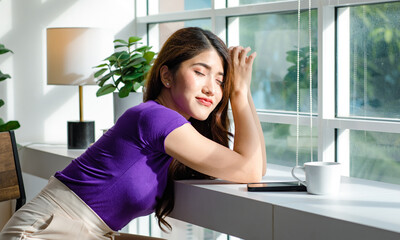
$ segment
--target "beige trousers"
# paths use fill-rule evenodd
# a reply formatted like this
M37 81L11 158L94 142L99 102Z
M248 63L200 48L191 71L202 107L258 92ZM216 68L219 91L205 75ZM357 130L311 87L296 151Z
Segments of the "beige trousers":
M0 234L0 240L20 240L24 239L29 240L33 239L50 240L72 239L77 240L81 239L84 240L107 240L114 239L114 235L119 235L108 227L96 213L90 208L76 195L67 187L56 178L51 177L47 186L33 199L16 212L4 227Z

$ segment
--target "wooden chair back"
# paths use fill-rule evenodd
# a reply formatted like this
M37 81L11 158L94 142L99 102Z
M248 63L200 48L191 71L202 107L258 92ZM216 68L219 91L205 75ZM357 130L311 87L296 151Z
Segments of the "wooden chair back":
M17 211L21 206L25 204L26 199L22 176L22 173L19 161L17 147L14 132L12 131L5 132L0 132L0 201L3 201L15 199L17 200L16 207Z

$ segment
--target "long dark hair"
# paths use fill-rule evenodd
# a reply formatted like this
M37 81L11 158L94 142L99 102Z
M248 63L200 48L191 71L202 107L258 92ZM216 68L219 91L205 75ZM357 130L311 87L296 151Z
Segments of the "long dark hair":
M144 101L155 100L161 92L163 85L161 81L160 72L161 67L166 65L173 75L179 68L181 63L194 57L207 50L213 49L217 51L223 63L224 73L223 95L220 102L206 120L202 121L191 118L189 120L194 128L204 136L218 143L228 147L230 134L228 130L229 128L229 121L227 113L231 87L232 71L229 51L223 41L210 31L195 27L190 27L178 30L167 39L157 57L148 75L144 92ZM171 230L171 226L165 221L165 217L173 210L174 204L174 180L191 179L211 179L213 178L198 172L180 163L179 160L174 159L169 167L167 186L163 195L157 202L155 212L160 228L165 230L162 224Z

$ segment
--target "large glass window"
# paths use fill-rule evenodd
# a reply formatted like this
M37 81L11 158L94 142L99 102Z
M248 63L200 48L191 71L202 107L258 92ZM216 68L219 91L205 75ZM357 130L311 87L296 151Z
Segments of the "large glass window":
M400 21L400 1L390 1L369 0L362 3L358 0L334 1L324 0L311 2L311 29L309 26L308 1L301 1L299 73L300 86L299 107L300 113L298 119L295 113L297 106L297 65L298 31L297 1L281 0L176 0L169 1L158 0L147 0L137 19L139 35L146 36L154 51L158 51L169 35L181 27L198 26L212 31L224 40L228 46L249 46L258 53L253 66L253 76L251 90L260 119L265 139L268 163L283 165L291 167L296 164L296 152L298 148L298 165L310 161L337 161L342 163L343 175L391 183L400 184L400 145L400 29L397 25ZM203 229L199 239L233 239L233 237L217 233L207 234L207 230ZM312 67L311 99L313 120L310 122L310 58ZM299 139L297 147L297 122L300 117ZM310 57L310 40L312 53ZM149 7L146 12L145 5Z
M268 163L277 164L292 167L296 165L297 128L296 125L284 124L268 123L264 122L262 125L263 132L265 140ZM306 162L311 161L311 147L313 150L313 154L312 159L317 159L318 152L317 143L318 143L317 130L315 127L312 132L308 126L300 126L299 131L299 147L298 164L302 165Z
M256 107L260 109L287 111L296 111L297 103L296 95L297 91L297 51L298 19L297 12L289 13L263 14L228 18L228 46L236 45L249 46L258 53L253 66L253 76L251 88ZM309 78L310 80L309 67L309 62L310 58L309 49L309 35L308 12L301 13L300 38L300 112L309 112L310 101ZM313 10L311 15L312 17L312 24L311 28L312 36L311 42L312 54L312 84L313 112L317 112L318 107L317 102L318 97L317 84L318 80L317 71L317 11Z
M276 2L283 1L289 1L287 0L227 0L228 7L231 7L241 5L255 4L260 3Z
M168 38L170 35L179 29L186 27L200 27L204 29L211 30L211 19L195 19L197 20L192 20L176 22L157 23L148 25L149 39L149 45L152 46L154 51L157 52L160 50L163 44Z
M338 56L337 60L338 64L337 96L338 102L337 115L341 117L386 118L400 118L400 67L398 59L400 58L400 30L399 26L400 18L400 2L393 3L375 4L340 8L338 10Z
M148 0L148 5L149 13L150 15L154 14L167 13L183 11L188 10L194 10L211 8L211 0L167 0L169 1L161 0Z
M336 61L337 65L336 94L336 117L349 126L345 129L338 129L337 147L338 160L346 164L348 176L400 184L400 163L396 153L400 143L399 130L395 127L400 118L400 68L397 60L400 56L400 31L398 27L400 6L400 2L385 3L342 7L337 8L337 56ZM375 126L378 124L384 128L381 133ZM360 128L356 123L361 124L365 127ZM385 125L392 126L386 129Z
M352 130L350 133L350 176L360 178L386 182L400 184L400 163L399 159L400 153L400 134L394 133L387 133L368 131L360 131Z

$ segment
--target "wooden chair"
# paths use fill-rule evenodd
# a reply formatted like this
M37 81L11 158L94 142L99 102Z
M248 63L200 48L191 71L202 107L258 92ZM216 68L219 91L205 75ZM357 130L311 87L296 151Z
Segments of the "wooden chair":
M22 177L22 173L19 161L15 136L13 131L8 131L6 132L0 132L0 201L4 201L9 200L16 199L16 211L25 204L26 200L25 191Z

